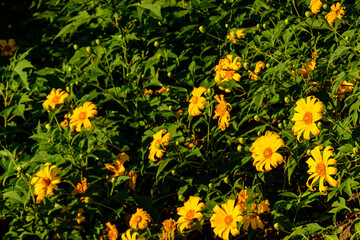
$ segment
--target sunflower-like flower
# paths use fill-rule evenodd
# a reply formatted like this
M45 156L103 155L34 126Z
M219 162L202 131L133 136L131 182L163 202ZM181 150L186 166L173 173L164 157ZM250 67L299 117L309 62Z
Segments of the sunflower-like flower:
M219 64L215 66L215 70L214 71L216 72L215 81L216 83L220 83L225 82L231 80L240 81L241 77L240 73L235 72L240 69L241 65L241 61L240 57L235 57L233 60L233 55L228 54L226 58L222 59L219 60Z
M307 172L310 176L307 181L306 186L310 188L311 191L315 191L317 188L313 188L313 184L319 179L319 190L321 194L326 195L328 186L324 186L324 179L328 182L330 186L334 187L338 186L339 182L333 179L330 175L333 175L337 173L337 168L328 166L336 164L336 160L329 157L334 157L333 151L335 150L331 146L327 146L324 150L322 156L320 151L324 147L318 146L311 151L312 158L311 156L306 162L310 168ZM312 178L311 185L309 182Z
M70 126L72 127L76 127L76 131L80 133L82 125L88 130L90 130L92 125L89 119L91 117L95 117L93 116L97 115L96 105L91 102L86 102L83 104L84 105L77 108L73 111L73 113L70 118Z
M319 13L323 3L322 2L321 0L311 0L309 8L310 8L312 13L315 14Z
M298 73L303 75L303 78L306 79L311 75L311 71L313 71L316 67L316 61L314 60L309 60L311 61L306 61L306 66L302 65L302 68L299 69Z
M276 152L281 146L285 146L284 142L277 133L267 131L264 136L259 137L256 141L252 143L250 150L252 153L252 157L254 160L253 164L258 171L264 171L264 166L266 171L272 170L272 167L275 168L285 160L282 155Z
M136 228L139 227L139 229L144 229L148 224L148 222L151 222L150 216L147 212L140 208L137 208L136 214L135 212L131 217L130 221L129 222L129 226L134 229L138 229Z
M232 106L224 100L224 95L220 95L220 99L218 95L217 94L214 98L216 99L219 104L215 106L215 114L213 117L213 119L215 119L219 117L218 122L219 129L220 129L223 131L229 126L230 116L229 110L230 112L232 108Z
M107 239L110 240L116 240L118 237L118 231L115 225L113 225L109 222L106 223L107 229Z
M244 220L242 228L247 232L250 225L253 230L258 229L256 228L264 229L264 225L262 221L261 220L259 215L265 212L269 212L270 210L269 206L270 204L268 200L264 200L266 201L262 201L260 204L252 203L251 206L251 211L245 213L244 216Z
M50 164L52 163L46 163L44 168L38 171L32 179L31 181L31 185L34 185L34 189L35 195L37 195L36 203L40 203L42 199L45 195L54 195L53 189L54 190L58 189L57 183L58 185L61 181L61 178L56 176L57 174L61 172L61 170L55 165Z
M249 74L249 78L253 80L258 80L258 72L259 74L261 70L265 68L265 66L264 62L260 61L256 64L254 71L255 72L253 72L249 70L248 69Z
M6 56L12 56L16 50L17 50L18 46L16 46L16 43L14 39L11 38L7 41L2 39L1 41L0 39L0 44L2 52L1 55Z
M184 203L184 206L182 207L177 208L177 214L180 216L177 222L177 226L178 226L180 232L183 233L185 228L190 230L191 226L192 220L196 219L201 220L203 216L201 212L200 212L205 206L205 204L201 202L200 204L199 201L203 200L199 197L194 196L190 196L188 201Z
M110 164L105 164L105 167L109 170L113 172L115 173L110 177L109 181L111 181L113 177L123 176L126 170L124 166L124 163L127 161L129 161L129 157L126 153L122 153L118 155L119 159L114 160L113 162L115 166L114 166Z
M334 96L335 97L339 97L340 99L344 99L345 97L345 93L351 93L353 91L354 85L353 83L345 81L343 81L336 92Z
M150 160L154 162L162 158L164 153L166 149L165 146L167 146L171 137L171 134L166 132L168 131L165 129L163 129L153 135L153 140L149 148L150 152L148 157L149 159Z
M137 232L131 233L132 229L128 229L125 234L124 232L121 236L121 240L137 240L137 236L139 236L139 232L138 234Z
M163 229L163 234L161 239L164 240L174 240L175 238L175 231L177 228L177 222L170 218L164 221L163 220L162 226L163 224L162 231Z
M237 228L237 224L238 222L242 222L243 220L242 212L239 205L235 205L235 200L231 199L230 198L227 202L221 205L221 209L217 204L213 209L213 213L214 212L210 219L211 225L211 227L215 229L214 230L215 235L225 240L229 240L229 234L231 233L233 237L239 234L239 232Z
M315 137L321 132L316 125L315 122L321 119L322 115L321 113L323 108L323 104L320 100L313 96L310 96L306 98L306 100L302 98L296 102L295 113L292 119L295 123L292 129L294 131L294 135L298 137L297 138L300 142L300 137L304 132L304 139L309 140L310 138L310 131Z
M192 92L192 97L189 102L190 102L188 110L190 116L197 116L201 114L200 108L201 110L205 108L204 104L206 103L206 99L205 98L201 96L206 90L206 88L204 87L199 87L197 88L195 87Z
M55 105L59 104L63 104L65 98L69 97L69 93L65 92L67 91L62 91L62 89L57 89L53 88L49 95L47 96L47 100L45 100L45 101L42 105L44 109L48 109L49 105L51 109L55 109Z
M337 3L332 5L331 8L331 10L325 17L327 20L330 26L332 26L335 20L338 19L342 19L342 18L345 13L345 7L341 7L341 3L337 2Z
M231 40L234 44L235 44L239 43L239 39L244 36L245 36L244 29L238 29L235 34L234 31L231 31L229 35L228 34L227 39Z

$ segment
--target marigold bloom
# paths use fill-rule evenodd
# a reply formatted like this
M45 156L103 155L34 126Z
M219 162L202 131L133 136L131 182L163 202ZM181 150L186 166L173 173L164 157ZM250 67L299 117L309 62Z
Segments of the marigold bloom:
M320 11L321 6L322 8L322 1L320 0L311 0L311 2L309 8L310 8L312 13L315 14L319 13Z
M54 87L48 96L47 95L47 100L42 104L43 108L47 109L50 106L51 109L55 109L55 105L59 104L63 104L65 98L69 97L69 93L65 92L67 91L63 91L60 88L56 90Z
M109 170L113 172L115 173L109 178L109 180L110 182L112 178L120 176L123 176L126 170L124 166L124 163L127 161L129 161L129 157L126 153L122 153L118 155L119 159L114 160L113 162L115 166L114 166L110 164L105 164L105 167Z
M264 62L260 61L256 64L254 71L255 72L253 72L249 70L248 69L249 74L249 78L253 80L258 80L258 72L259 74L261 70L265 68L265 66Z
M108 231L107 236L108 240L116 240L118 237L118 231L115 225L113 225L109 222L107 222L106 225L108 227L107 229L107 233Z
M316 62L313 60L309 60L311 61L306 61L306 66L302 65L302 67L303 68L299 69L298 73L303 75L303 78L306 79L311 75L311 71L313 71L316 67Z
M148 222L151 222L150 216L147 212L140 208L137 208L137 209L136 213L132 215L130 220L129 225L131 228L136 229L138 226L139 228L140 229L144 229L148 224Z
M57 174L61 172L61 170L55 165L51 165L51 163L46 163L44 168L38 171L32 179L31 181L31 185L35 185L34 188L35 195L37 195L36 203L40 203L42 199L45 195L54 195L53 189L58 189L58 186L55 184L59 184L61 182L61 178L56 176Z
M164 221L163 220L162 226L163 224L162 231L163 229L163 234L161 239L166 240L174 240L175 238L175 231L177 227L177 223L171 218Z
M324 186L324 179L328 182L330 186L336 187L341 182L334 180L330 175L337 174L337 168L333 167L329 167L329 165L333 165L337 163L335 159L328 159L334 156L333 151L335 150L331 146L327 146L324 150L322 156L320 151L324 147L318 146L311 151L312 158L311 156L306 162L310 168L307 172L310 176L307 181L306 186L310 188L311 192L317 190L311 186L319 179L319 190L321 194L326 195L328 186ZM308 183L312 179L311 185Z
M339 87L334 96L334 97L338 97L338 95L340 99L346 98L345 97L345 93L351 93L353 91L354 85L354 84L350 82L344 81Z
M86 102L83 104L84 105L77 108L73 111L73 113L70 118L70 125L71 127L76 126L76 131L79 132L81 131L81 126L84 125L84 127L88 130L90 130L92 125L89 119L90 117L94 117L94 115L97 115L96 105L91 102Z
M171 137L171 134L166 132L168 131L165 129L163 129L153 135L153 140L149 148L150 152L148 157L149 159L150 160L155 162L157 160L162 158L164 153L166 149L165 146L167 146Z
M243 220L242 212L239 205L235 205L235 200L231 199L230 198L227 202L221 205L221 209L217 204L214 208L213 211L214 212L210 219L211 225L211 227L215 229L214 230L215 235L225 240L229 240L229 234L231 233L233 237L239 234L239 232L237 228L237 224L238 222L242 222Z
M128 229L125 234L124 232L121 236L121 240L137 240L137 236L139 236L139 233L135 232L132 235L131 233L132 229Z
M219 117L218 122L219 129L220 129L223 131L229 126L230 116L229 110L230 112L232 108L232 106L224 100L224 95L220 95L220 99L218 95L217 94L214 98L216 99L219 104L215 106L215 114L212 119L217 119L215 118Z
M338 19L342 19L342 18L345 13L344 8L345 10L345 7L341 7L341 3L337 2L337 3L332 5L330 13L328 13L325 17L327 20L330 26L332 26L335 20Z
M16 46L16 43L14 39L11 38L7 41L2 39L1 41L0 39L0 44L2 52L1 55L6 56L12 56L15 51L17 50L18 46Z
M298 137L297 138L300 142L300 137L304 132L304 139L309 140L310 138L310 131L315 137L321 132L316 125L315 122L321 119L322 115L321 113L323 108L323 104L320 100L313 96L310 96L306 98L306 100L302 98L296 102L295 113L292 119L295 123L292 129L294 131L294 135Z
M184 203L184 207L178 207L177 210L177 214L180 216L177 222L177 226L178 226L180 232L183 233L185 228L190 230L192 220L195 219L201 220L203 216L202 215L201 211L205 206L205 204L201 202L200 204L199 201L203 200L199 197L193 196L190 196L188 201Z
M133 170L129 172L128 175L130 177L129 182L129 186L134 192L136 188L136 186L137 174L135 174L137 173Z
M281 146L285 146L284 142L277 133L267 131L264 136L259 137L256 141L252 143L250 150L252 153L252 157L254 160L253 164L258 171L264 171L264 165L266 171L272 170L272 167L276 167L284 161L284 159L282 155L276 152Z
M269 205L270 205L268 200L264 200L266 201L262 201L260 204L252 203L251 205L252 211L245 214L244 217L245 217L244 220L243 226L242 226L245 231L248 231L248 228L250 225L253 230L258 229L256 228L264 229L264 225L262 221L261 220L259 215L265 212L269 212L270 210Z
M204 87L199 87L197 88L195 87L192 92L192 97L190 100L189 108L188 109L189 115L194 116L200 115L201 113L200 108L201 110L205 108L204 104L206 103L206 99L205 98L201 96L206 90L206 88Z

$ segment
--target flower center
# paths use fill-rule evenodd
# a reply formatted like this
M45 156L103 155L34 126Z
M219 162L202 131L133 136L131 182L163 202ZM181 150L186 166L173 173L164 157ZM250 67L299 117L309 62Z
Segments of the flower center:
M59 101L60 97L56 96L54 98L53 96L52 102L55 104L59 103Z
M191 101L193 104L197 104L198 101L198 97L197 96L193 96L191 100Z
M192 209L190 209L186 214L186 219L188 220L192 220L194 217L195 211Z
M303 120L306 125L309 125L313 123L313 116L311 112L306 112L303 117Z
M79 115L79 119L81 120L85 120L87 115L86 112L81 112Z
M43 182L46 187L47 187L51 184L51 180L48 178L43 178Z
M10 45L6 45L3 47L3 51L6 52L10 52L12 48L11 47Z
M321 163L318 163L316 167L316 171L320 177L326 177L326 167L324 163L323 162L319 162Z
M224 117L227 110L226 104L222 102L221 104L220 102L220 104L216 106L216 111L219 115L223 117L223 115Z
M233 221L233 217L231 215L227 215L224 220L225 224L229 226L231 225Z
M142 218L140 217L142 216L136 215L134 220L136 220L134 221L138 223L141 222Z
M267 159L271 158L271 157L273 153L272 149L269 147L265 149L263 153L264 157Z

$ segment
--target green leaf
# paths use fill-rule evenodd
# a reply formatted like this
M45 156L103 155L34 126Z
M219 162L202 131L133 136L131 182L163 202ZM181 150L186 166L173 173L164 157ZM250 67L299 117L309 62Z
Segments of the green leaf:
M162 20L161 10L161 6L159 2L157 0L154 4L152 0L143 0L140 5L139 3L133 4L133 5L141 8L149 10L160 20Z
M16 73L20 76L21 83L25 88L29 89L29 84L27 80L27 72L24 71L24 69L29 68L34 68L34 67L30 62L26 60L22 60L15 66L14 71Z

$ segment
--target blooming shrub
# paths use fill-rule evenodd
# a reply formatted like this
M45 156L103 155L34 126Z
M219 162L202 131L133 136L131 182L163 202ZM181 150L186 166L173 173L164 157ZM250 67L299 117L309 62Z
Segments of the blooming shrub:
M233 0L176 1L170 0L83 0L14 1L1 1L2 27L0 31L0 237L4 239L164 239L356 239L360 238L359 203L359 114L360 110L359 75L360 71L359 19L360 2L307 0L293 1L257 0L253 1Z

